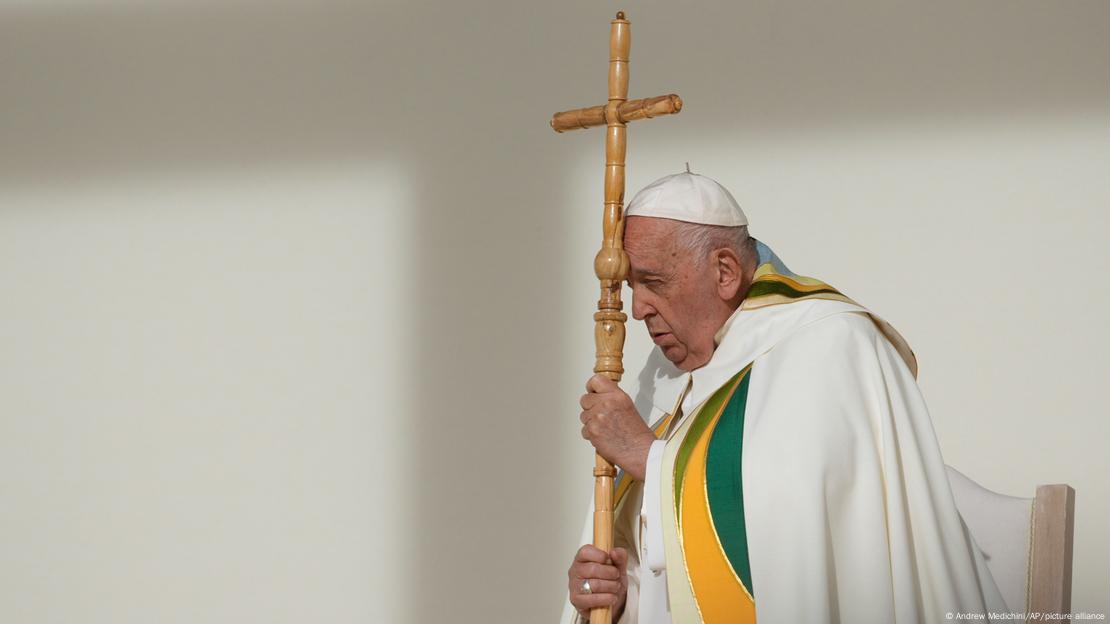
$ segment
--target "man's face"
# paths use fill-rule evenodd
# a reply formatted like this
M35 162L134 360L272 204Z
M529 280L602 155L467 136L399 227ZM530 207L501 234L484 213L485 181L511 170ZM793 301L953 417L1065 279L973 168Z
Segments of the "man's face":
M624 245L630 261L629 285L632 291L632 312L635 319L643 321L653 339L666 357L680 369L688 371L701 367L709 361L715 348L713 338L721 323L719 311L721 303L716 285L716 273L709 262L699 264L691 251L678 248L674 230L679 222L667 219L635 216L626 219Z

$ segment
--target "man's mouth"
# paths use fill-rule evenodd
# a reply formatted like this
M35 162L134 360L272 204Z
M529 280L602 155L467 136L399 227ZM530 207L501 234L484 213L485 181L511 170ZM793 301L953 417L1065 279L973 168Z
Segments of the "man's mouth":
M661 340L670 334L670 332L652 332L651 335L654 342L658 344Z

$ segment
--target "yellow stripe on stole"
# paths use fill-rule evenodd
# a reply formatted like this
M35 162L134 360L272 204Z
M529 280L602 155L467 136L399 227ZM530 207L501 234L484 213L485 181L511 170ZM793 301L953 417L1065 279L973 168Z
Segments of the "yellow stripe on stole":
M716 533L709 508L705 474L708 448L712 433L731 397L724 403L694 447L684 475L680 529L685 566L693 591L697 606L704 624L747 624L756 622L754 601L732 568L724 553Z

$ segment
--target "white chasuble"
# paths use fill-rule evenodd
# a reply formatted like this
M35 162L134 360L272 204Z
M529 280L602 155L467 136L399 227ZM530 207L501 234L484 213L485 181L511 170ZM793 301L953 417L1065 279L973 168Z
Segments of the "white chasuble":
M652 445L644 484L619 476L615 544L629 549L629 594L620 623L760 623L929 624L946 621L946 613L1008 612L982 556L957 512L926 406L915 380L916 362L910 348L892 327L823 282L793 274L760 242L760 264L747 298L718 334L718 346L709 364L688 374L660 365L641 373L637 407L645 417L649 410L660 440ZM568 602L561 622L576 622L578 615ZM591 541L591 508L581 543Z

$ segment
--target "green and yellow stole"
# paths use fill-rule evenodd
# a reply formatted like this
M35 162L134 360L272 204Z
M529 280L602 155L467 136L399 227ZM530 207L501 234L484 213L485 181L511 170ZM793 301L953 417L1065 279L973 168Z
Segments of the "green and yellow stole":
M663 461L664 533L672 621L711 624L744 624L756 622L754 589L748 553L742 480L743 431L752 363L748 364L711 395L670 435ZM765 244L758 243L760 262L741 310L750 310L808 299L825 299L856 303L823 281L792 273Z
M662 489L673 497L673 531L667 531L667 572L674 622L741 623L755 622L755 607L744 518L741 472L743 423L751 368L750 364L718 389L667 443L673 454L673 468L665 477L672 487Z

